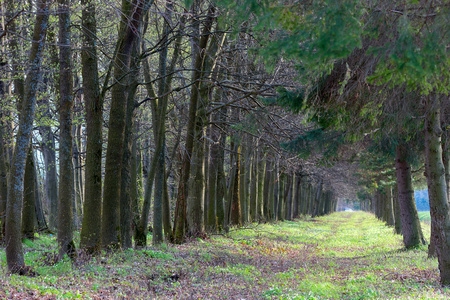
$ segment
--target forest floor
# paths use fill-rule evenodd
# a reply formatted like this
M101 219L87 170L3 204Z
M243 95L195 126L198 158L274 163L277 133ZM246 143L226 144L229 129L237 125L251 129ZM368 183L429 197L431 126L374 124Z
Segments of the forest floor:
M26 263L34 268L38 275L34 277L7 275L4 249L1 253L0 288L0 299L377 299L450 299L450 290L440 287L436 259L427 259L426 247L407 251L402 248L401 237L393 234L393 229L386 226L370 214L362 212L342 212L314 219L304 218L299 220L257 225L232 230L228 235L214 235L207 239L197 239L183 245L164 244L158 247L150 247L140 250L128 250L112 254L104 254L90 259L82 258L74 265L67 259L56 263L53 260L56 242L54 238L47 235L38 237L33 241L25 240ZM429 226L423 224L425 236L429 236Z

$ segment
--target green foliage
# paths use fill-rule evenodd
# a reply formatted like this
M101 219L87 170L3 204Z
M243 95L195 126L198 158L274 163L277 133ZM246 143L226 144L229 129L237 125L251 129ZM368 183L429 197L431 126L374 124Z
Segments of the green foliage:
M272 4L268 13L272 14L272 19L276 20L280 27L280 31L275 36L274 41L268 44L261 52L264 58L281 56L301 62L301 69L311 72L331 70L334 60L348 56L354 49L362 46L361 36L362 32L362 25L360 19L365 10L360 5L359 1L315 1L310 5L299 5L289 6Z
M279 88L277 97L267 98L262 99L264 105L268 106L277 105L281 106L287 110L295 113L299 113L305 109L305 92L302 90L293 92L288 90L284 88Z
M388 42L382 47L373 50L373 53L384 56L388 59L381 60L374 74L368 78L369 82L380 84L388 83L391 88L404 85L411 91L419 90L421 93L427 94L433 91L447 95L450 91L450 58L448 50L448 46L449 38L445 28L447 27L450 21L448 8L443 10L436 12L437 16L431 26L424 27L423 23L414 24L411 17L406 14L403 15L398 22L397 31L392 34L397 37L392 42ZM429 13L429 11L423 11Z
M344 136L342 133L334 131L324 130L323 128L319 128L308 131L304 134L297 137L295 140L281 144L286 150L296 153L301 157L306 158L314 153L319 153L323 154L325 160L329 159L337 155L339 147L345 143Z

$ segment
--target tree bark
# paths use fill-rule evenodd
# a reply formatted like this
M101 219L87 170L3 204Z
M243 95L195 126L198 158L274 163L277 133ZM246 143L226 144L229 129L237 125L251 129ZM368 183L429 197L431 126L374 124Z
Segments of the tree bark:
M271 220L271 216L272 210L270 207L270 198L271 180L272 168L271 161L266 155L265 164L265 172L263 190L263 199L264 205L263 209L264 213L264 218L267 222Z
M392 188L391 186L387 186L386 189L387 208L387 223L389 226L393 226L395 225L394 212L393 200L392 193Z
M233 169L232 176L234 176L232 185L229 185L232 187L230 199L231 201L231 213L230 224L240 226L241 224L241 214L240 197L239 188L240 184L240 180L241 148L237 141L233 150L235 154L234 155L234 164Z
M268 206L268 214L270 222L275 220L275 196L276 182L275 184L276 178L276 165L275 161L271 160L270 164L269 185Z
M394 210L395 222L395 233L398 234L402 234L401 217L400 207L398 199L398 194L397 185L394 186L393 199Z
M279 191L279 180L278 167L279 165L277 161L274 162L273 181L273 186L274 184L273 191L273 220L276 221L278 216L278 211Z
M105 173L103 193L102 212L102 246L106 248L115 248L119 247L120 237L120 184L116 184L121 181L121 173L123 153L126 116L127 92L127 88L129 84L129 75L133 45L137 41L139 28L143 11L147 6L149 1L136 0L131 3L127 0L123 0L121 9L122 17L118 42L118 50L114 62L114 75L115 83L112 88L111 93L111 105L109 122L108 141L105 164Z
M70 20L70 0L59 0L59 42L60 56L59 65L60 81L59 85L60 97L60 128L59 151L59 168L60 172L58 206L58 227L57 236L59 247L59 255L61 259L66 254L70 257L74 256L76 252L75 245L73 239L73 227L74 177L74 173L72 157L73 153L73 144L72 125L73 115L72 74L71 51Z
M292 221L292 194L293 176L291 175L287 175L287 178L285 190L285 206L286 204L285 213L285 219L290 221L291 219Z
M29 70L26 78L25 91L21 112L19 116L19 127L10 172L8 192L8 201L6 209L6 227L5 232L6 254L8 269L11 273L20 273L25 268L21 237L21 220L24 172L25 168L26 154L30 143L34 114L36 103L36 93L41 73L40 68L45 41L48 19L48 6L45 0L37 2L38 11L36 18L29 57Z
M183 241L185 232L186 210L190 210L188 221L190 234L198 234L198 231L203 231L203 216L202 202L203 182L203 175L201 171L203 158L203 140L198 140L202 133L204 124L203 118L197 118L200 114L205 115L206 111L199 103L200 80L202 76L202 65L205 57L206 49L210 34L214 17L214 8L211 4L209 8L208 16L205 22L202 34L198 44L198 51L193 51L196 53L194 61L194 71L192 77L193 84L191 90L189 110L189 116L184 156L178 190L177 201L175 213L174 238L175 242L180 243ZM191 168L191 159L196 167L192 177L191 182L194 186L189 183ZM190 197L191 206L188 209L187 205L189 194L187 188L189 184L189 192L197 193ZM196 151L194 149L194 144L197 144ZM195 191L190 189L195 186Z
M35 191L34 164L34 160L32 147L30 146L27 152L24 180L24 193L23 197L22 220L22 233L24 238L30 239L34 239L35 225L36 216L35 211Z
M4 124L2 120L3 115L4 114L0 113L0 227L0 242L3 242L5 226L5 222L6 208L8 188L7 176L8 172L7 167L7 150L5 146L5 137Z
M216 195L216 213L217 217L218 231L222 231L225 227L225 207L224 201L226 193L226 181L224 169L225 155L225 145L227 136L226 131L222 131L220 135L219 142L219 148L217 162L217 172ZM224 122L227 118L228 112L227 107L222 107L219 118L219 122Z
M247 138L241 136L242 139L241 144L241 153L240 166L239 175L240 173L239 182L239 193L241 217L241 224L243 225L248 222L248 198L249 183L245 182L248 177L248 161L249 147Z
M440 280L442 285L446 286L450 285L450 223L448 199L444 165L442 159L442 152L441 137L442 131L440 121L440 105L438 97L429 96L426 104L425 127L425 148L427 184L429 193L430 207L430 214L436 230L431 233L435 235L436 254L438 258L440 274Z
M206 231L214 234L217 230L216 203L217 179L218 158L220 149L219 148L219 144L220 134L218 128L213 124L212 124L210 128L210 132L209 138L213 141L210 145L210 156L208 168L208 188L207 192L209 193L208 198L209 201L208 206L207 213ZM217 121L218 110L212 114L212 123Z
M313 203L312 216L313 218L319 216L320 198L321 200L322 190L322 184L323 182L321 178L317 186L316 193L313 199Z
M45 168L45 182L47 203L49 210L49 224L51 229L53 230L57 228L57 221L58 189L58 183L56 163L55 138L51 126L46 124L39 127L39 131L42 138L41 144ZM44 98L37 104L44 110L43 117L50 120L51 116L49 106L49 99Z
M83 92L85 101L86 117L86 130L87 138L86 149L85 190L84 213L80 238L80 247L86 251L92 253L99 252L101 247L101 218L102 160L102 143L103 99L100 95L99 87L98 68L98 64L96 48L96 35L97 31L95 5L94 0L82 0L81 3L83 7L82 14L82 50L81 54L83 83Z
M250 179L251 177L250 194L250 198L249 196L250 204L250 218L252 222L256 222L258 217L257 212L257 173L256 152L254 151L252 156L250 156L251 160L250 173L251 171Z
M295 185L294 187L295 189L293 201L293 218L298 218L300 215L300 198L301 180L301 176L297 175L295 177ZM328 210L330 209L329 207ZM326 212L327 213L330 211Z
M159 101L156 109L156 103L152 103L152 112L155 116L156 126L155 142L156 146L155 154L157 157L155 185L154 210L153 219L154 223L153 230L153 244L158 244L163 242L163 206L165 187L166 176L165 175L165 158L166 144L165 146L166 136L165 134L166 128L165 124L168 100L168 96L163 96ZM171 78L166 80L166 74L173 70L167 70L168 40L168 36L170 32L172 17L173 2L169 1L167 5L164 21L162 45L165 45L160 52L159 63L159 75L160 77L158 91L159 95L163 95L167 93L171 85ZM176 62L179 51L175 51L172 63L173 67ZM177 45L178 49L180 41L178 41Z
M132 248L131 221L132 221L131 208L131 176L132 150L134 131L134 122L135 94L138 86L137 79L139 74L137 62L138 51L137 43L135 43L132 53L133 66L131 72L131 81L128 91L126 114L123 155L122 158L121 179L120 198L120 241L122 249Z
M450 204L450 142L449 129L447 129L445 138L442 139L442 158L445 172L446 192L447 190L448 201Z
M36 164L34 170L33 168L34 174L34 185L35 189L34 190L35 206L35 210L37 225L37 230L40 231L44 230L48 230L48 226L47 222L45 218L43 205L42 200L42 196L40 192L39 181L37 169Z
M284 221L284 209L285 195L286 175L285 173L281 173L279 177L279 188L278 193L277 212L277 220L280 221Z
M396 153L396 160L395 160L397 179L398 197L401 216L402 229L403 237L403 241L406 248L413 248L425 243L422 232L414 199L411 175L411 169L407 159L407 147L404 143L397 146Z
M265 176L265 162L264 164L265 158L264 160L265 155L262 151L258 149L257 152L258 161L257 162L257 175L256 173L257 181L257 219L260 223L264 221L264 201L263 188Z

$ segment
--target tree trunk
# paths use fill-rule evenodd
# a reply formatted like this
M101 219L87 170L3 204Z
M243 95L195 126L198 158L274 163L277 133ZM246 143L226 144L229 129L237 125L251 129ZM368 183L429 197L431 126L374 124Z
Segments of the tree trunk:
M308 196L307 194L308 200L308 210L307 214L311 216L314 214L314 186L310 181L308 184Z
M165 175L164 186L164 193L162 202L163 226L164 230L165 238L168 242L173 242L173 233L171 224L170 211L170 199L167 181L168 183L168 177L166 172L163 174Z
M392 192L392 188L391 186L387 186L386 189L387 208L387 223L389 226L393 226L395 225L394 210Z
M290 221L291 219L292 221L292 192L293 180L293 176L291 175L287 175L287 179L285 191L285 203L286 207L285 212L285 219Z
M109 122L108 141L105 164L105 173L103 193L102 214L102 245L106 248L115 248L119 247L120 237L120 188L121 176L126 115L126 107L128 95L127 90L129 83L129 75L133 45L137 39L143 11L147 6L149 1L136 0L131 3L127 0L123 0L121 9L122 17L118 42L119 47L114 62L114 77L116 81L111 90L111 105Z
M156 146L155 155L158 157L156 167L154 213L153 240L153 244L158 244L163 242L163 210L165 213L165 220L170 214L168 202L169 198L164 196L166 191L166 172L165 168L166 136L166 126L165 126L168 98L167 94L171 86L172 74L175 68L178 58L181 40L179 37L176 43L172 61L169 70L167 70L168 42L172 16L173 2L169 1L167 4L164 23L162 44L165 45L160 52L159 63L159 75L160 77L158 91L159 95L164 95L159 101L156 108L156 103L152 103L152 116L156 122L155 135L155 142ZM167 240L172 240L172 233L166 236ZM166 222L166 233L170 223ZM163 202L166 201L165 206L166 209L163 209ZM165 77L168 72L170 77Z
M58 206L58 227L57 236L59 247L59 255L61 259L66 254L70 257L75 256L75 245L73 239L73 231L74 173L72 157L73 153L72 121L73 117L72 73L71 52L70 21L70 0L59 0L59 39L60 59L59 63L60 67L60 81L59 85L60 97L60 128L59 151L59 168L60 172Z
M300 196L301 180L301 176L297 175L295 177L295 185L294 187L295 189L293 201L293 218L298 218L300 215ZM325 209L330 209L329 207Z
M264 205L263 209L264 213L264 218L267 222L271 220L271 215L272 211L270 207L270 197L269 197L271 185L271 174L272 170L271 161L266 155L265 164L265 172L263 188L263 201Z
M252 222L256 222L258 217L257 212L257 169L256 154L255 150L253 154L251 157L251 164L250 169L251 173L250 178L251 178L250 193L250 198L249 196L250 204L250 218Z
M286 180L286 175L285 173L281 173L279 177L279 186L278 193L277 212L277 220L280 221L284 221L284 211L285 193L284 188L285 190Z
M47 230L48 230L48 226L47 222L45 218L43 206L41 192L40 194L39 179L37 170L36 166L33 171L34 171L34 185L35 187L34 191L35 197L34 195L35 201L35 211L38 231Z
M5 144L4 124L1 120L4 114L0 113L0 227L1 225L0 232L0 241L2 242L4 237L6 208L8 188L7 176L8 172L7 167L7 150Z
M45 168L45 182L47 205L49 209L49 225L52 230L56 229L57 225L58 183L56 163L55 138L51 126L44 126L39 126L39 131L42 138L41 144ZM50 120L51 118L48 99L45 98L37 104L44 110L43 117Z
M441 137L442 131L440 121L440 111L438 98L430 96L426 105L425 126L425 149L427 182L429 194L430 206L430 214L436 230L431 233L435 235L435 241L436 253L438 258L441 284L445 286L450 285L450 223L448 199L444 165L442 159L442 154Z
M206 111L199 103L200 80L202 76L202 65L204 61L207 46L214 17L214 7L210 6L201 37L198 43L198 51L195 51L194 70L192 77L193 85L191 89L188 126L186 134L186 142L180 179L179 183L176 208L175 212L174 241L178 243L183 241L185 232L186 210L190 210L188 221L190 234L198 234L197 230L203 231L204 224L200 218L203 218L202 197L203 187L203 175L201 169L203 166L203 139L199 140L203 131L204 119L206 115ZM194 171L191 181L189 180L191 171L191 159L196 167ZM189 192L196 193L189 198L187 187L189 183ZM187 208L186 198L191 202L189 208ZM195 151L193 144L197 145ZM197 116L202 115L200 119ZM191 187L195 189L191 191Z
M257 160L257 175L256 173L257 181L257 219L260 223L264 221L264 205L263 188L265 176L265 165L264 160L265 154L258 149L257 152Z
M208 198L209 201L208 206L207 213L206 231L214 234L217 230L216 207L216 201L217 179L217 174L219 150L219 144L220 134L217 127L212 123L209 134L210 132L209 138L213 141L210 145L210 156L208 168L208 188L207 192L209 193ZM213 113L212 120L213 123L217 120L217 115L218 111Z
M268 214L270 222L275 220L275 203L276 175L276 165L275 163L272 159L270 163L270 167L269 182L268 180L269 185L268 206Z
M83 7L82 14L82 38L83 42L81 56L82 63L83 91L85 101L86 117L86 132L87 136L86 151L85 184L85 199L83 209L84 213L80 238L80 247L86 251L92 253L99 252L101 247L101 206L102 172L101 168L102 164L102 145L103 99L100 95L99 87L98 68L98 64L96 48L96 41L97 37L95 3L91 0L82 0L81 3Z
M83 152L82 148L81 139L81 126L82 125L78 124L73 126L74 127L73 152L74 180L74 193L73 216L74 214L73 223L74 229L78 231L80 229L83 215L83 184L83 165L81 153ZM76 114L79 115L74 118L80 118L79 113Z
M132 229L132 235L134 236L137 225L139 221L139 211L140 201L142 197L142 192L141 194L143 184L142 183L142 168L140 151L138 149L138 141L139 124L138 122L134 129L134 132L132 140L131 165L131 184L130 189L131 205L131 209L132 217L131 215Z
M398 198L398 194L397 185L394 186L393 197L394 212L395 220L395 233L398 234L402 234L401 217L400 208Z
M231 213L230 224L240 226L241 224L241 218L240 195L239 191L240 179L240 167L241 159L240 161L241 151L241 147L239 146L239 142L236 142L233 150L234 154L234 164L232 173L234 177L232 181L233 181L232 187L230 198L231 204Z
M7 179L9 170L8 169L9 162L8 147L7 148L9 138L7 132L7 123L4 118L9 114L8 109L0 106L0 244L3 244L5 231L5 222L6 208L8 188L8 184ZM5 85L2 79L0 79L0 101L5 101ZM3 73L5 68L3 64L6 62L0 61L0 69Z
M26 153L30 144L36 100L36 93L41 73L40 68L46 33L48 20L48 7L46 1L37 1L38 12L36 18L29 57L29 71L26 78L25 91L21 112L19 116L19 127L11 166L8 193L8 200L6 210L6 226L5 231L6 255L8 270L12 273L22 273L25 266L24 260L21 237L23 183L26 157Z
M136 62L138 54L137 43L135 43L132 53L134 66L131 71L131 83L128 92L124 140L124 144L122 161L121 176L120 201L120 234L121 238L120 241L122 249L132 248L131 221L132 221L131 206L132 199L131 198L131 177L132 149L134 133L134 114L135 102L134 98L138 85L137 80L139 73L138 65L136 65Z
M27 154L25 170L24 181L23 209L22 210L22 233L24 238L30 239L34 239L35 225L36 216L35 211L35 191L34 164L34 160L32 147L30 146Z
M210 133L211 127L210 125L205 125L206 129L205 136L208 137L205 142L204 165L204 185L205 185L203 198L204 202L203 203L204 211L203 218L204 216L205 231L206 229L208 221L209 202L210 204L209 195L209 185L210 187L209 179L210 179L209 175L210 147L208 138L210 137ZM207 124L211 124L209 117L208 118Z
M216 213L217 217L218 231L224 230L225 226L225 210L224 201L226 193L226 181L224 169L225 153L225 145L227 136L225 130L220 134L219 143L219 147L217 163L217 167L216 198ZM226 107L224 107L220 114L219 122L223 122L226 120L228 111Z
M248 170L249 164L249 158L250 152L249 148L248 139L242 136L241 147L241 154L240 167L239 174L240 172L239 185L241 218L241 224L243 225L248 222L248 200L249 192L248 194L250 184L249 179L249 174Z
M273 220L276 221L278 216L278 211L279 191L279 181L278 166L278 162L274 162L273 181L274 186L273 191Z
M312 208L313 213L312 216L313 218L319 216L320 198L321 200L322 190L322 179L320 179L317 188L316 193L313 199L313 210Z
M448 198L448 202L450 202L450 140L449 129L447 129L446 132L446 136L447 137L443 138L442 145L442 157L445 173L445 179L447 190L446 188Z
M413 248L425 243L423 239L423 236L414 199L410 166L407 160L407 146L403 144L397 145L396 154L396 160L395 164L396 166L397 182L399 206L400 207L402 228L403 237L403 241L406 248Z
M155 155L152 159L150 165L145 186L143 204L141 216L139 223L135 231L135 242L137 247L146 247L146 239L148 227L148 219L150 211L151 198L153 186L156 170L157 156Z

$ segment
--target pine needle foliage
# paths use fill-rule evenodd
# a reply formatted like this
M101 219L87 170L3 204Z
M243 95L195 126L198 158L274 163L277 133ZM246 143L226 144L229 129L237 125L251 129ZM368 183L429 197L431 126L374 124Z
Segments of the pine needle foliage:
M339 147L345 143L344 134L341 132L326 130L323 128L318 128L316 129L310 130L291 141L281 144L281 146L287 150L295 153L303 158L307 158L313 154L320 154L323 156L319 163L326 164L330 164L332 161L338 154Z

